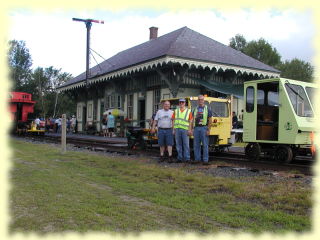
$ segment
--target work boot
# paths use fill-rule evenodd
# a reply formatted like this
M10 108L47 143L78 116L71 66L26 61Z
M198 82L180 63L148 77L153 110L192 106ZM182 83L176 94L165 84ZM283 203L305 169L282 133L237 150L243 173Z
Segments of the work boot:
M160 156L158 163L159 162L164 162L165 161L165 157L164 156Z
M168 156L168 163L173 163L173 159L172 156Z

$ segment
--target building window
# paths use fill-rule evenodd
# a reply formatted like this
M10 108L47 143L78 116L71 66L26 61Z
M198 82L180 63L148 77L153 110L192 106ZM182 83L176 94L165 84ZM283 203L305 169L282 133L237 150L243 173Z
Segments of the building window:
M129 94L131 95L128 95L127 104L127 113L128 119L132 119L133 117L133 94Z
M110 98L110 108L115 108L116 104L115 106L115 95L111 95Z
M109 109L110 103L110 96L107 96L106 99L105 108L106 110Z
M95 101L94 100L93 107L93 120L97 120L97 105Z
M77 118L80 119L81 119L81 106L78 106L77 110L78 108L77 113Z
M92 104L91 102L88 106L88 118L91 118L92 116Z
M159 108L159 104L161 99L160 90L161 89L157 89L153 91L153 112L156 112Z
M170 97L170 93L166 94L163 94L163 98L161 99L169 99Z

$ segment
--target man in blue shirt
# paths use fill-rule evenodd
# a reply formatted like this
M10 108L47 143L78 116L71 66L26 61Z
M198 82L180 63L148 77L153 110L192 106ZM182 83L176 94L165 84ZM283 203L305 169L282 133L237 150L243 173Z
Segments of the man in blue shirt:
M201 160L201 145L202 143L203 152L203 156L202 160L204 165L208 165L208 160L209 154L208 147L209 141L208 137L210 134L210 130L212 122L212 112L204 103L204 96L199 94L198 99L198 106L192 111L193 115L193 123L194 149L194 154L195 162L200 162Z

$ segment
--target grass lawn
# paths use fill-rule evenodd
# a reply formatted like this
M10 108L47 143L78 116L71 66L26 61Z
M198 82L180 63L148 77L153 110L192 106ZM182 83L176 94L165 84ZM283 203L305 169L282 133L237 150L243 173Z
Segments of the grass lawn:
M109 157L94 153L78 152L68 152L64 155L60 154L60 150L52 145L27 143L19 140L11 140L14 153L13 164L10 174L10 180L12 188L10 194L10 211L11 217L10 232L28 232L33 231L41 233L49 232L72 231L84 232L93 230L100 231L132 232L149 231L208 232L227 231L232 232L243 231L256 233L263 232L309 231L311 227L310 211L312 206L310 186L305 186L301 181L293 179L286 181L274 181L270 176L256 177L249 177L241 179L224 178L205 175L201 173L188 173L183 167L179 168L164 167L141 158Z

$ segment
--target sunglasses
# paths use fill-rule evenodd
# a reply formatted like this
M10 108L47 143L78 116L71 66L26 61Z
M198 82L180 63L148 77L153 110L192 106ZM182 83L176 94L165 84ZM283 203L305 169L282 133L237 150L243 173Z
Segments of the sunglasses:
M179 104L184 103L186 103L184 101L180 101Z

